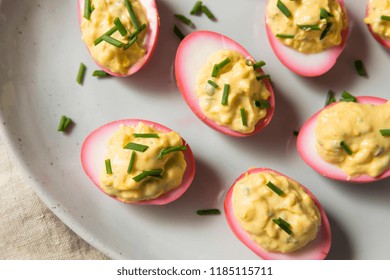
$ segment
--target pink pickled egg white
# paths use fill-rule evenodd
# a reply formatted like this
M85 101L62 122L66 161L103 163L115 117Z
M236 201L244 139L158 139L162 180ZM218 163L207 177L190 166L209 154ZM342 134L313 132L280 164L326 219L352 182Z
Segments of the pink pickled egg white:
M170 132L172 130L160 124L146 120L130 119L125 119L112 122L104 125L98 128L88 135L84 141L81 150L81 160L83 168L86 174L99 189L104 192L99 183L99 174L104 167L104 162L106 158L107 149L106 144L113 134L114 132L118 130L121 124L128 126L135 126L140 122L152 127L158 131L163 132ZM137 204L146 204L161 205L169 203L179 198L189 187L194 177L195 171L195 164L194 157L189 145L188 145L183 138L183 145L187 146L187 150L183 151L187 165L186 171L183 176L183 180L180 186L155 199L137 202L128 202L124 201L119 198L113 197L118 200L126 203Z
M375 39L378 42L383 46L388 49L390 50L390 40L386 40L382 38L373 32L373 31L370 25L367 24L368 29L371 34ZM370 15L369 14L369 0L367 0L366 12L366 16Z
M301 128L297 140L297 150L304 161L312 168L320 174L326 177L337 180L359 183L365 183L383 179L390 176L390 169L379 176L374 178L368 175L364 175L349 179L346 173L345 173L335 165L328 163L321 158L318 153L316 147L315 126L316 128L317 118L321 111L325 109L324 108L312 116ZM365 96L361 96L356 98L359 103L367 103L377 105L385 103L387 100L381 98ZM328 106L333 106L337 103L333 103Z
M268 168L257 168L249 170L236 179L234 183L230 188L225 199L224 207L226 218L230 227L237 238L256 254L263 259L268 260L321 260L326 258L331 246L331 231L329 222L326 214L322 206L313 194L306 188L300 184L299 184L312 199L320 211L321 217L321 227L316 238L309 243L304 247L294 252L289 253L269 252L264 249L251 239L249 235L240 225L234 215L232 201L232 195L235 184L248 174L264 172L271 172L284 177L291 179L287 176Z
M146 53L144 57L143 57L129 68L126 74L115 73L108 69L104 67L95 61L96 64L103 70L113 76L124 77L129 76L135 73L141 69L150 59L156 47L159 33L160 20L155 0L138 0L145 9L148 22L146 30L145 43ZM84 0L78 0L78 14L79 24L81 27L81 20L83 16L84 12Z
M265 20L266 30L269 41L274 52L280 61L290 70L301 76L310 77L314 77L319 76L329 71L333 67L344 48L349 31L349 26L342 33L342 41L340 45L328 49L320 53L308 54L301 53L294 49L282 44L276 36L272 32L268 25L266 16ZM346 15L347 15L344 2L343 0L338 0Z
M242 137L252 135L260 131L269 123L273 116L275 103L273 89L268 79L264 79L264 82L271 95L269 99L270 107L265 118L259 121L252 133L244 134L219 125L205 116L200 108L198 98L195 91L196 85L196 77L198 72L206 63L211 55L216 52L223 49L238 51L248 59L254 60L244 47L233 40L221 34L210 31L197 31L189 34L182 40L178 48L175 61L175 74L178 87L185 100L195 115L206 124L212 128L227 135L238 137ZM258 74L264 74L261 69Z

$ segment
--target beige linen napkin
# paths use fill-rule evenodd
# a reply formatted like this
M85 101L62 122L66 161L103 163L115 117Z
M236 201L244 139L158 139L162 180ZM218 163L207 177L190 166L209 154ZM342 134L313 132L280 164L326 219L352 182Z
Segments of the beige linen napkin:
M47 208L30 187L26 179L9 157L9 153L0 134L0 247L0 259L90 259L106 259L106 256L94 248L84 241L73 232ZM21 191L24 195L20 196Z

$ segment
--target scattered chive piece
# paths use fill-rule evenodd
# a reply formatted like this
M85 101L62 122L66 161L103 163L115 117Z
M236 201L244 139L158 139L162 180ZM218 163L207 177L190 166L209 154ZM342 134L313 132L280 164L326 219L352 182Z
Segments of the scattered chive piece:
M225 59L218 64L217 63L219 70L221 69L231 62L230 58L227 58Z
M230 89L230 85L229 84L225 84L224 86L222 99L221 104L225 106L228 105L228 97Z
M103 36L105 35L110 36L117 31L117 27L115 26L113 27L101 36L97 38L94 42L94 44L95 46L102 42L103 40Z
M182 40L186 37L185 36L179 28L175 25L174 24L174 28L173 30L177 37L181 40Z
M123 25L119 18L117 16L114 20L114 23L117 28L117 29L122 36L125 36L127 34L127 30L126 29Z
M328 12L326 9L322 8L320 10L320 19L326 19L328 17L334 17L334 15Z
M206 14L207 17L212 20L216 20L216 19L213 13L209 10L207 6L203 5L202 4L201 9L204 14Z
M141 152L145 152L148 148L148 146L132 142L130 142L124 146L124 149L129 149Z
M70 124L71 123L71 119L67 117L64 115L63 115L60 120L60 122L57 128L57 132L58 131L64 132Z
M327 34L329 31L332 25L332 22L328 22L325 28L322 32L320 36L320 40L324 39Z
M84 80L86 70L86 66L82 63L80 63L80 64L76 80L78 84L82 85Z
M159 135L156 133L133 133L133 136L136 138L159 138Z
M247 126L248 125L247 122L247 116L245 108L241 108L240 111L241 118L242 120L242 124L243 126Z
M293 134L294 136L298 136L299 135L299 131L295 130L294 129Z
M197 1L190 12L191 15L195 15L199 13L201 11L202 7L202 1Z
M212 72L212 76L211 74L212 77L217 77L219 72L219 69L217 64L214 64Z
M266 65L267 64L263 61L259 61L253 64L254 71L255 70L256 70Z
M278 195L280 196L284 195L284 193L280 188L275 185L270 181L265 185Z
M144 22L136 31L129 36L129 40L131 40L135 37L145 29L146 29L147 26Z
M180 151L184 151L188 148L185 146L179 145L181 146L175 146L162 149L157 157L157 159L162 159L164 155L165 155L172 152Z
M136 36L134 37L125 45L123 49L126 50L134 44L138 39L138 37Z
M72 120L71 119L67 117L64 123L63 127L63 131L66 131L67 127L71 124Z
M281 0L278 0L277 5L277 6L282 13L287 17L289 18L291 16L291 12L289 10L284 4Z
M355 68L358 74L358 75L363 76L367 76L367 74L365 70L364 64L363 64L362 60L355 60L354 63Z
M193 25L192 21L183 15L179 14L175 14L174 16L180 21L185 24L189 26L193 26Z
M342 142L341 140L340 145L345 151L348 155L352 155L352 151L343 140Z
M202 210L197 210L196 212L197 214L202 216L207 215L220 215L221 213L219 209L200 209Z
M92 74L92 76L99 77L105 77L110 76L110 74L102 70L95 70Z
M138 20L134 11L131 3L130 0L125 0L126 7L128 11L129 15L134 27L136 28L134 29L138 29L139 27L139 25Z
M134 164L135 156L136 156L135 151L132 151L131 157L129 163L127 171L128 174L130 174L132 170Z
M109 174L113 174L112 172L111 163L110 159L106 159L105 161L106 173Z
M380 132L382 136L390 136L390 129L381 129Z
M380 18L381 20L390 21L390 16L382 15Z
M322 29L318 26L320 25L297 25L298 27L299 28L303 30L320 30Z
M287 222L281 218L280 217L277 219L272 219L272 221L276 224L283 230L288 234L291 235L292 233L291 229L291 225Z
M260 75L256 77L256 80L259 81L263 79L269 79L270 77L270 75L268 74L264 75Z
M85 19L90 20L91 13L92 11L91 4L91 0L85 0L84 5L84 18L87 18Z
M255 106L261 109L270 108L270 104L268 100L256 100L255 102Z
M208 85L209 83L212 87L217 88L218 88L218 85L214 82L212 80L208 80Z
M289 38L292 39L296 36L293 34L276 34L276 37L281 38L287 38L285 39Z
M103 41L104 41L118 48L122 48L124 45L125 44L109 36L105 35L102 36Z
M254 61L250 59L246 59L245 65L246 64L248 66L253 66L254 65Z
M152 177L162 178L161 173L164 171L161 169L157 169L153 170L147 170L143 171L138 175L132 178L134 181L139 182L147 177L151 176Z
M336 102L336 99L334 95L335 95L333 91L331 90L329 90L327 94L326 103L325 101L325 106L327 106L332 103Z
M348 92L344 90L341 95L340 101L345 102L355 102L357 101L356 97L351 94Z

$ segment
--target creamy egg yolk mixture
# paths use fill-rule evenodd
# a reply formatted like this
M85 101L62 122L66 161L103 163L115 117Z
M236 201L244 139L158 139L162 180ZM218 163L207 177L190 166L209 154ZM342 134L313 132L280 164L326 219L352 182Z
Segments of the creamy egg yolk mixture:
M324 160L339 167L351 178L365 174L374 177L378 176L390 167L390 136L382 136L379 130L390 129L390 101L382 105L361 104L353 102L340 102L324 110L319 114L315 131L317 152ZM350 155L341 145L342 140L350 150Z
M199 99L199 105L205 116L220 125L242 133L248 133L253 132L257 123L267 115L267 109L270 105L267 99L270 95L262 79L264 78L261 73L254 70L253 62L246 59L241 53L231 50L221 50L212 54L205 65L198 71L197 78L196 93ZM217 75L212 76L215 66L221 63L226 64L219 70Z
M373 32L385 39L390 39L390 0L369 0L368 7L368 16L364 20L365 23L370 25Z
M140 122L136 127L121 125L119 129L113 134L107 144L108 149L106 159L110 160L112 173L108 175L107 168L102 169L99 177L100 185L107 194L129 202L147 200L156 198L180 185L187 165L183 153L180 148L178 150L166 153L164 152L162 157L158 155L165 149L175 147L182 147L182 140L179 134L175 132L160 132ZM146 150L142 151L129 147L134 144L146 147ZM146 176L140 175L151 171L156 172ZM133 164L129 173L129 166L133 156Z
M131 66L144 56L147 50L144 45L145 34L145 30L139 33L135 42L130 47L126 46L131 40L129 36L138 30L134 25L131 19L124 0L91 0L92 11L89 20L82 16L81 23L82 38L95 61L100 65L110 70L115 73L121 74L125 74ZM126 35L122 36L120 32L116 31L109 36L122 43L124 46L118 47L113 45L103 40L99 44L95 45L97 39L116 26L113 21L118 18L127 31ZM139 26L147 23L146 13L142 5L136 0L130 0L135 14L137 18Z
M303 53L317 53L334 46L340 45L342 41L341 32L347 28L347 18L340 4L335 0L299 0L295 1L285 0L269 0L267 4L267 23L271 30L273 35L277 37L282 43Z
M239 223L255 242L268 251L285 252L291 252L303 247L316 237L321 224L321 216L317 207L311 198L302 188L298 183L283 176L270 172L261 172L257 173L248 174L236 183L234 187L232 201L234 214ZM285 231L273 220L282 219L291 231L290 234ZM266 185L270 182L283 192L280 196Z

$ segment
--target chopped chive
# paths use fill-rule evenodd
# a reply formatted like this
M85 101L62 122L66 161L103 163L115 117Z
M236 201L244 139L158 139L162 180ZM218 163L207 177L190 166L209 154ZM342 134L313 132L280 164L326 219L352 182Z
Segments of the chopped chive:
M95 70L92 74L92 76L99 77L105 77L110 76L110 74L102 70Z
M217 77L219 72L219 69L217 64L214 64L211 76L213 77Z
M248 126L247 121L247 116L245 108L241 108L240 111L240 113L242 121L242 125L244 126Z
M126 50L132 46L138 39L138 37L136 36L134 37L125 45L123 49Z
M129 36L129 40L131 40L139 34L144 30L146 29L147 25L144 23Z
M246 63L247 66L251 66L251 68L254 64L254 61L250 59L246 59L245 65Z
M133 167L136 154L135 151L132 151L131 157L129 163L127 171L128 174L132 173L131 172Z
M86 66L82 63L80 63L80 64L76 80L78 84L82 85L84 80L86 70Z
M380 18L381 20L390 21L390 16L382 15L381 16Z
M164 171L161 169L157 169L153 170L147 170L143 171L138 175L132 178L134 181L139 182L147 177L151 176L152 177L162 178L161 173Z
M357 101L356 97L351 94L348 92L344 90L341 95L340 101L343 102L355 102Z
M325 101L325 106L327 106L332 103L336 102L336 100L334 92L331 90L329 90L327 94L326 103Z
M390 136L390 129L381 129L380 132L382 136Z
M57 131L64 131L64 125L67 119L67 118L64 114L61 118L57 128Z
M159 135L156 133L133 133L133 136L136 138L159 138Z
M320 40L324 39L327 34L329 31L332 25L332 22L328 22L325 28L322 32L320 36Z
M137 17L134 11L131 3L130 0L125 0L126 7L128 11L129 15L134 27L136 28L134 29L138 29L139 27L139 25Z
M223 94L221 102L221 104L225 106L228 105L228 97L230 89L230 85L228 84L224 84Z
M294 129L293 134L294 136L298 136L299 135L299 131L295 130Z
M352 151L344 141L342 141L341 140L340 145L348 155L352 155Z
M334 15L328 12L326 9L322 8L320 10L320 19L326 19L328 17L334 17Z
M278 195L280 196L284 195L284 192L278 187L270 181L265 185Z
M230 58L227 58L225 59L219 63L217 64L219 69L219 70L226 66L227 65L231 62Z
M192 21L185 16L180 14L175 14L174 16L180 21L185 24L189 26L193 26L193 25Z
M292 233L291 229L291 225L287 222L281 218L280 217L277 219L272 219L272 221L276 224L283 230L288 234L291 235Z
M195 15L199 13L201 11L202 7L202 1L197 1L193 7L190 12L191 15Z
M270 108L270 104L268 100L256 100L255 102L255 106L261 109L263 109Z
M276 37L281 38L287 38L285 39L289 38L292 39L296 36L293 34L276 34Z
M287 17L291 17L291 12L289 10L284 4L281 0L278 0L277 5L277 6L282 13Z
M319 25L297 25L299 29L311 31L309 30L321 30L321 29Z
M185 36L179 28L175 25L174 24L174 28L173 30L177 37L181 40L182 40L186 37Z
M141 152L145 152L148 148L148 146L132 142L130 142L124 146L124 149L129 149Z
M188 148L185 146L179 145L181 146L176 146L165 148L161 150L157 157L157 159L162 159L164 155L165 155L172 152L180 151L184 151Z
M62 131L66 131L66 130L71 123L73 121L71 119L67 117L63 125Z
M270 75L268 74L264 75L260 75L256 77L256 80L259 81L265 79L269 79L270 77Z
M216 20L216 19L213 13L209 10L207 6L203 5L202 4L201 9L204 14L206 14L207 17L212 20Z
M200 209L202 210L197 210L196 213L201 216L208 215L220 215L221 213L219 209Z
M124 43L119 41L112 37L105 35L103 35L102 40L118 48L122 48L124 45Z
M218 88L218 85L214 82L211 80L206 81L208 82L208 85L209 83L212 87L217 88Z
M255 70L256 70L266 65L267 64L263 61L259 61L253 64L254 71Z
M92 11L91 4L91 0L85 0L84 3L84 18L87 18L85 19L90 20L91 13Z
M122 36L125 36L127 34L127 30L126 29L123 25L119 18L117 16L114 20L114 23L117 28L117 29Z
M110 159L106 159L105 161L106 173L109 174L113 174L112 170L111 163Z
M367 76L367 74L365 70L364 64L363 64L362 60L355 60L354 63L355 68L358 74L358 75L363 76Z
M110 36L117 31L117 27L115 26L113 27L109 30L106 32L101 36L96 39L95 38L94 44L95 46L102 42L103 41L103 37L104 35L109 36Z

